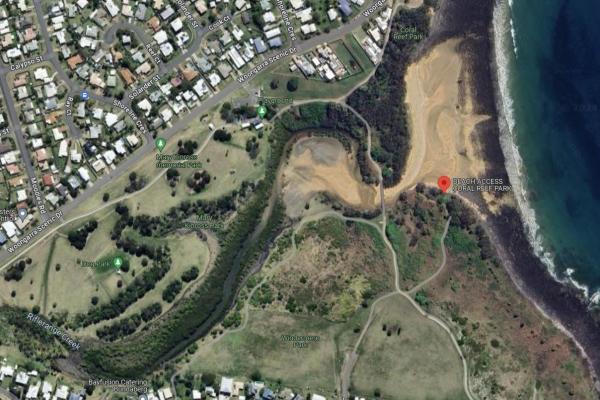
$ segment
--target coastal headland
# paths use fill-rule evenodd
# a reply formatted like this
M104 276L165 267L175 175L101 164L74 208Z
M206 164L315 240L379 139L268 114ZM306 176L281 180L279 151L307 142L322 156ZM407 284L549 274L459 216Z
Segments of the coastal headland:
M455 0L441 2L433 18L430 36L420 45L414 62L407 71L407 101L411 116L411 150L403 177L397 185L386 190L386 202L392 203L401 191L414 187L419 181L433 186L438 176L445 174L462 177L493 177L509 181L500 142L501 132L499 126L501 116L497 111L496 73L492 26L494 14L494 1ZM600 318L588 306L588 302L578 288L560 283L552 277L545 265L534 253L512 193L506 192L493 194L472 192L459 194L476 208L503 264L521 293L575 341L588 362L596 389L600 390L597 374L600 369ZM459 146L463 151L455 153Z

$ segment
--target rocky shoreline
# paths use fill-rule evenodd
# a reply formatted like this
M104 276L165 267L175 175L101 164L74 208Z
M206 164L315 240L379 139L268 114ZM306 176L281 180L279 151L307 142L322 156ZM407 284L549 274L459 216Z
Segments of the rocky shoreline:
M505 267L522 294L531 301L560 328L573 338L588 361L596 389L600 392L600 383L597 375L600 370L600 320L588 307L587 301L578 289L555 280L550 274L545 265L535 254L527 235L518 209L510 206L503 206L494 214L480 195L465 196L470 202L476 204L486 220L485 226ZM494 68L495 57L493 45L492 20L495 2L491 0L449 0L440 2L432 24L432 33L420 49L422 55L434 46L450 38L463 38L458 50L463 58L466 70L466 82L472 95L475 111L479 114L490 115L489 119L477 125L475 135L478 139L482 157L487 165L486 176L502 178L509 181L504 158L500 143L499 114L496 107L496 72Z

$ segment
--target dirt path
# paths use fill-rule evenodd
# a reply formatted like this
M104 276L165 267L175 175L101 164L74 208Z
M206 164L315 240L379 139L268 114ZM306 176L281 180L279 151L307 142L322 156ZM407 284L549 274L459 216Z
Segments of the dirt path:
M450 224L451 216L447 221L442 235L440 241L441 244L442 260L438 269L429 277L406 292L412 295L413 294L433 280L441 273L444 268L446 263L447 257L446 249L444 243Z

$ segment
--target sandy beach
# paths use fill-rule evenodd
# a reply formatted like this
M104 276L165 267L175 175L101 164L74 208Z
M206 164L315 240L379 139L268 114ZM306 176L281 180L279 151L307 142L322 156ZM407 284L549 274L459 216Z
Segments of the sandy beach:
M487 120L490 116L477 114L473 108L472 95L468 87L463 84L466 72L460 54L456 51L461 39L450 39L437 45L424 57L409 67L406 75L407 93L406 101L408 105L411 125L411 147L405 171L400 182L396 185L385 190L386 202L393 202L401 192L421 182L431 185L435 185L439 176L444 175L452 177L476 177L485 172L485 164L476 145L477 141L472 136L474 128L479 122Z

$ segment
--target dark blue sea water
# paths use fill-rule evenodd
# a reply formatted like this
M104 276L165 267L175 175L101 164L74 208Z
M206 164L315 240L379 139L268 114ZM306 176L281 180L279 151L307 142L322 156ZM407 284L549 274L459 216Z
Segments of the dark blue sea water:
M513 0L504 22L509 29L505 31L505 57L500 57L500 84L503 88L504 108L512 141L504 147L513 175L520 175L524 195L521 202L524 219L535 237L536 246L545 250L545 257L560 279L571 279L588 288L590 297L600 289L600 0ZM512 33L510 27L508 18L512 18ZM518 179L514 179L519 189Z

